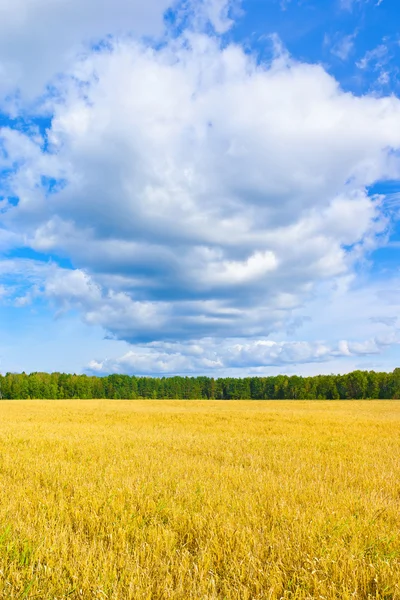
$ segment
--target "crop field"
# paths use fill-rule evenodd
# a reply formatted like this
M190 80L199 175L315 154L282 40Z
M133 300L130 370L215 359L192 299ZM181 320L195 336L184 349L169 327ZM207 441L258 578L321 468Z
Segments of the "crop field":
M0 598L27 599L197 599L395 599L400 598L400 401L327 402L323 401L32 401L0 401Z

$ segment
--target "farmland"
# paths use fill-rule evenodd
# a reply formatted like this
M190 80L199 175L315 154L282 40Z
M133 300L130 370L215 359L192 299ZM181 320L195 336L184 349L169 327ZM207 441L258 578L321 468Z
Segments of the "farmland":
M0 402L0 598L87 599L297 599L400 599L400 401L264 401L215 401L27 400Z

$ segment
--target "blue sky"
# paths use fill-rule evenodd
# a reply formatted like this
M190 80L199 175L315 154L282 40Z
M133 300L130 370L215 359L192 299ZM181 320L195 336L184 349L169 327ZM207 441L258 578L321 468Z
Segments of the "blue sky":
M93 373L238 375L284 373L312 374L349 371L356 368L391 370L400 364L399 293L400 220L400 60L399 9L394 0L202 0L179 2L168 0L104 0L99 11L98 1L1 0L0 37L0 371L67 371Z

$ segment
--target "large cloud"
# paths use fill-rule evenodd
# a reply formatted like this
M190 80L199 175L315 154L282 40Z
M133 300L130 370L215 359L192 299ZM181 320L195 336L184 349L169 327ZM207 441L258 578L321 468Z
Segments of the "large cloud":
M330 283L354 273L354 265L373 247L387 226L379 199L370 197L365 188L378 180L399 177L400 103L396 98L356 97L343 91L321 66L298 63L280 51L269 65L260 65L239 46L222 47L216 38L191 33L153 49L126 38L110 42L109 47L88 54L59 85L52 123L45 140L10 130L3 132L3 163L11 168L7 193L20 201L4 207L3 223L8 236L19 236L35 251L68 257L77 270L50 273L40 292L64 308L79 308L87 322L99 324L114 336L134 343L212 338L262 337L286 329L295 311L308 301L323 282ZM273 347L283 357L304 347L286 346ZM313 358L316 346L312 345L303 354ZM327 356L336 351L332 344L326 351Z

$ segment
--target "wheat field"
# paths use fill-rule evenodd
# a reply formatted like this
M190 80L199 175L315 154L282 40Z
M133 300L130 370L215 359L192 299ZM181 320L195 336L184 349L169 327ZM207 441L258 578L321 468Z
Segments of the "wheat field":
M394 401L317 402L313 401L254 402L238 401L27 401L0 401L0 598L5 599L222 599L400 599L400 402Z

